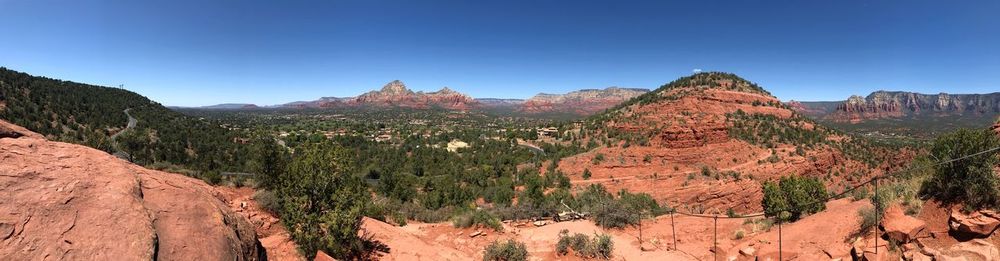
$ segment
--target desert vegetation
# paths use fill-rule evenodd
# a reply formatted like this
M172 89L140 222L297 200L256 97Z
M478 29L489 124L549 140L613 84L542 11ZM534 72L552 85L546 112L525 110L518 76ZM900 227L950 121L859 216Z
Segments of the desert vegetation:
M965 159L936 166L933 174L923 185L920 194L951 204L961 203L969 209L994 209L1000 206L1000 180L994 170L998 161L996 149L985 154L980 152L991 150L1000 146L1000 141L995 134L987 130L976 130L962 129L955 132L943 135L936 139L930 150L930 155L934 158L944 161L956 160L969 155L976 155Z
M603 259L610 259L613 257L614 243L609 235L605 234L595 234L593 238L585 234L579 233L569 235L569 230L562 230L559 235L559 240L556 246L556 254L565 256L572 253L576 256L584 258Z
M783 177L777 183L773 182L764 182L763 187L764 196L762 203L765 214L770 217L776 217L783 220L790 221L795 221L807 215L821 211L825 208L825 203L828 195L824 186L819 180L815 178L792 175Z
M524 261L528 259L528 252L524 243L518 242L512 239L505 241L494 241L483 250L483 261Z

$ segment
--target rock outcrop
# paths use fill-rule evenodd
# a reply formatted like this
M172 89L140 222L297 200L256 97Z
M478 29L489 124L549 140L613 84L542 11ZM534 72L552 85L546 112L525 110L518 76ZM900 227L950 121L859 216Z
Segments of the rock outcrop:
M731 74L721 73L702 73L679 79L594 117L600 121L583 124L581 129L590 130L591 141L608 142L587 152L564 158L559 161L558 169L569 176L574 185L600 184L612 192L624 189L634 193L640 192L664 199L671 205L688 207L692 212L723 213L730 209L739 213L749 213L761 210L761 182L776 180L786 175L825 176L827 184L852 184L860 182L863 176L830 175L832 169L847 173L869 168L844 154L839 148L818 143L851 142L843 137L828 134L825 128L796 113L756 84ZM588 179L581 176L585 170L592 174ZM807 146L809 142L820 146Z
M892 91L876 91L865 97L855 95L840 103L834 109L830 110L829 102L796 102L799 111L811 116L823 118L834 121L857 123L873 119L896 118L915 115L933 116L978 115L982 114L993 115L1000 113L1000 93L978 94L923 94L910 92Z
M0 260L84 259L109 260L266 260L265 251L258 241L253 228L243 217L233 213L219 198L218 192L202 181L180 175L145 169L98 150L78 145L44 140L39 135L0 120L0 132L9 133L0 138L0 189L3 198L0 202Z
M989 236L997 230L1000 225L1000 213L990 210L981 210L966 214L962 212L959 208L953 208L949 220L951 230L958 233L980 238Z
M564 94L554 94L540 93L522 103L518 110L525 113L565 113L581 115L588 115L599 112L650 91L647 89L631 88L610 87L602 90L596 89L587 89L571 92Z
M1000 260L1000 250L993 244L988 241L980 239L973 240L959 243L941 251L936 255L934 256L934 260Z
M892 207L888 208L882 221L882 225L888 237L900 243L907 243L926 233L927 226L925 222L919 219L905 215L902 209L897 205L893 205Z
M454 91L447 87L435 92L415 92L407 88L405 84L397 79L383 86L382 90L371 91L355 97L324 97L314 101L295 102L283 105L281 107L306 108L327 108L350 107L396 107L422 109L433 108L440 108L452 110L466 110L479 107L479 102L467 95Z

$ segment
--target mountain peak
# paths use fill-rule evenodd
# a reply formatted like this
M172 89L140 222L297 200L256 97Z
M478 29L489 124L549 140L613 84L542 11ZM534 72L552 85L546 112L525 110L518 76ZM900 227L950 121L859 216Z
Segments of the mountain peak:
M449 94L456 93L455 91L446 86L435 93L442 94Z
M411 93L413 92L409 90L404 83L399 80L393 80L385 85L380 91L384 94L402 94Z
M678 88L710 88L741 92L763 94L767 96L771 96L771 94L755 83L749 81L733 73L721 72L701 72L685 77L683 77L664 85L657 89L657 92Z

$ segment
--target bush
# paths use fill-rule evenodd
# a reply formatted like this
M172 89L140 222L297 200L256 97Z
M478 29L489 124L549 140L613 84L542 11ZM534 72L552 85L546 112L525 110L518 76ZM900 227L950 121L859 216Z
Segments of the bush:
M598 165L602 162L603 162L605 158L604 154L600 153L597 153L592 159L592 164L594 165Z
M289 164L286 174L282 176L277 191L282 203L282 219L301 251L310 260L319 249L338 259L372 259L379 252L388 252L389 247L368 237L359 235L365 206L371 201L370 195L360 177L351 174L348 151L337 145L325 143L311 144L303 148Z
M201 179L207 183L211 185L217 185L221 182L223 177L222 176L220 172L216 170L208 170L210 171L206 171L201 174Z
M571 244L571 240L568 236L568 229L564 229L560 231L559 237L559 241L557 242L556 249L556 253L559 255L565 255L567 254Z
M605 234L596 235L594 242L594 246L595 252L597 258L606 259L610 259L613 255L614 242L611 239L609 235Z
M919 194L933 198L949 204L962 203L967 207L973 209L994 208L1000 207L1000 181L993 169L998 164L997 151L993 151L947 164L938 165L933 176L923 183ZM987 130L975 130L961 129L955 132L943 135L936 139L930 151L931 155L936 159L946 161L977 153L1000 146L1000 141L995 134Z
M584 169L582 176L583 179L588 180L591 178L592 174L589 170L590 169Z
M876 215L876 211L873 207L863 208L858 210L858 215L860 219L860 228L859 233L865 233L876 227L880 222L882 215Z
M635 225L639 224L640 220L639 210L630 205L624 204L620 201L616 200L610 200L594 206L591 213L594 218L594 222L599 226L606 228L624 228L631 225Z
M762 203L765 214L770 217L776 217L788 221L795 221L806 215L822 211L825 207L825 200L827 196L826 190L822 183L816 178L797 176L789 176L781 178L778 184L771 182L766 182L763 187L764 197ZM783 212L788 214L788 217L784 216Z
M556 248L557 255L567 255L571 248L578 257L589 258L610 259L613 255L614 243L609 235L605 234L595 234L593 239L586 235L581 233L577 233L572 236L568 236L568 230L564 230L560 232L559 238Z
M281 208L280 200L274 192L265 190L260 190L254 193L253 198L262 209L271 213L272 214L278 215Z
M852 191L851 193L853 201L856 201L868 198L869 194L867 187L859 187Z
M474 225L479 225L491 228L498 232L503 231L503 227L499 219L494 215L486 211L480 210L476 210L469 214L456 217L453 223L454 226L460 228L466 228L470 227Z
M624 228L631 225L638 225L643 216L656 215L667 213L667 209L658 205L654 199L649 195L644 193L630 193L623 190L618 193L617 199L602 186L598 184L593 184L577 195L576 202L579 202L579 210L585 212L590 212L595 223L604 228Z
M494 241L484 249L483 261L523 261L527 260L528 254L525 244L511 239L505 242Z

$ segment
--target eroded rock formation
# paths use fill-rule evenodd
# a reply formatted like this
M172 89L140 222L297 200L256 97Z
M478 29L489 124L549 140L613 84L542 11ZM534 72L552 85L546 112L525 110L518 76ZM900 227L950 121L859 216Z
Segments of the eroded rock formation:
M251 225L241 216L234 214L220 199L219 193L202 181L176 174L145 169L98 150L78 145L48 141L37 134L0 120L0 132L6 133L0 140L0 195L0 260L84 259L103 260L266 260L265 250L261 246Z

